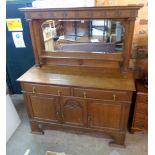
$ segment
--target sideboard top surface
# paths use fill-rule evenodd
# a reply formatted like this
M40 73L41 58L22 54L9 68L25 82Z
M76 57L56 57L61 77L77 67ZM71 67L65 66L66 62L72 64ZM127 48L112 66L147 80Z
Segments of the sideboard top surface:
M18 79L18 81L45 84L59 85L68 86L85 87L89 88L108 89L124 90L131 91L135 91L134 78L133 80L132 73L129 72L125 74L127 75L122 74L118 69L114 70L106 69L102 70L97 68L92 69L88 68L72 67L54 66L49 66L51 67L45 66L40 67L42 68L37 67L33 67Z

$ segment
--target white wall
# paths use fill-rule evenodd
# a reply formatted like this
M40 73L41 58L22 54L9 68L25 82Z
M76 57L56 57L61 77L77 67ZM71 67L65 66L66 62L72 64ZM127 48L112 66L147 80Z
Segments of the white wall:
M7 143L9 139L15 131L19 125L21 121L17 113L15 108L9 95L9 93L6 97L6 141Z

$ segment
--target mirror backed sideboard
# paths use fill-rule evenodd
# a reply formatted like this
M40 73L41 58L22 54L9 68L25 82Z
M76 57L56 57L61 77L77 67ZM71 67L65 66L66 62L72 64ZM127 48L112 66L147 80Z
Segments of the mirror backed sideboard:
M66 131L77 130L89 133L93 132L107 134L114 140L109 145L116 145L124 146L126 132L133 90L135 92L135 86L132 72L129 68L129 64L133 33L134 29L134 25L139 9L143 6L137 5L132 6L116 6L94 7L68 8L21 8L20 10L24 12L26 19L29 23L35 59L35 66L34 66L18 79L21 83L22 89L25 99L25 103L29 117L32 133L44 133L44 130L49 129L62 129Z

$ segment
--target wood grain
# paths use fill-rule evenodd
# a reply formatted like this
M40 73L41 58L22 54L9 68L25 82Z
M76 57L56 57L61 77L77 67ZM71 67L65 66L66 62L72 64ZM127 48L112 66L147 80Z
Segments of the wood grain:
M111 144L124 146L126 132L133 90L135 92L135 85L132 71L129 68L129 64L133 33L134 27L134 23L141 5L134 5L132 6L116 6L94 7L68 8L21 8L20 10L24 12L25 16L29 23L35 58L36 67L35 65L25 73L17 80L21 82L22 90L24 95L26 108L29 116L32 133L43 134L45 129L79 130L77 131L89 132L104 133L109 134L114 141ZM113 52L111 53L93 53L80 51L80 52L71 51L67 52L60 51L56 52L52 51L47 53L44 46L43 37L41 30L41 24L48 19L78 20L76 19L85 20L90 19L94 20L97 19L113 19L121 22L125 28L124 51L120 53ZM140 114L140 107L143 105L142 101L137 107L138 114L134 117L143 120L143 113L145 113L145 107ZM65 28L71 30L69 25ZM143 123L138 124L139 128ZM141 101L141 96L138 100ZM135 118L135 125L137 122Z
M128 73L125 78L122 74L121 74L119 70L109 70L107 69L102 71L102 70L90 68L89 69L85 68L73 67L59 67L54 66L52 67L44 66L40 68L33 67L22 76L18 79L18 81L36 83L45 84L49 84L65 86L75 86L79 87L96 88L109 89L126 90L133 91L135 90L134 81L133 76L132 78L132 73Z

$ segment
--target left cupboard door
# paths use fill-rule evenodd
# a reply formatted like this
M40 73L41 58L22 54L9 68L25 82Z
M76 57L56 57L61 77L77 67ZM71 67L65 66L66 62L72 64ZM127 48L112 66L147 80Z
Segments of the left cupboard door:
M27 104L29 105L27 105L29 113L30 113L30 117L32 117L32 119L37 119L50 121L54 122L58 122L60 120L59 115L60 110L59 99L57 96L45 95L31 94L27 94L28 103Z

